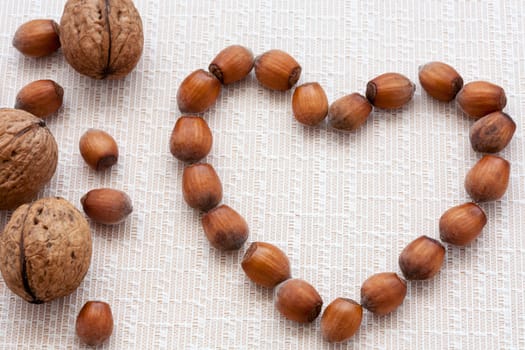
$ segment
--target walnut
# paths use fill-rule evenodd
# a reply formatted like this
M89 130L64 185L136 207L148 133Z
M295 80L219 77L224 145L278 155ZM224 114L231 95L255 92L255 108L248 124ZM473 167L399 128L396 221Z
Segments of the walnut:
M13 214L0 237L0 270L7 286L16 294L31 303L42 303L70 294L79 286L88 270L91 261L92 247L91 233L87 221L77 209L65 199L59 198L44 198L33 203L20 206Z
M127 75L137 64L142 54L144 38L140 15L131 0L68 0L64 8L59 30L62 49L66 59L72 67L80 73L96 79L119 79Z
M58 151L56 142L52 134L46 126L44 121L24 111L15 109L0 109L0 209L14 209L24 203L31 201L45 184L47 184L54 174L57 166Z

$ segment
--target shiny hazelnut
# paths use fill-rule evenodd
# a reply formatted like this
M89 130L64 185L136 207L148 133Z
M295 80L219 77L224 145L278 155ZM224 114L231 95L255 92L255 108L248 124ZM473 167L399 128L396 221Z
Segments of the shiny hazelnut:
M270 50L257 57L255 60L255 75L260 84L267 88L272 90L285 91L291 89L297 82L299 80L302 68L296 60L286 52L279 50Z
M351 131L355 130L365 123L372 110L372 106L365 97L357 93L353 93L342 97L333 102L330 107L328 117L328 124L335 129L346 131Z
M179 109L182 113L201 113L207 110L216 102L221 90L221 83L214 75L204 70L200 69L193 72L182 81L177 93L177 101Z
M487 218L484 212L479 206L474 203L467 203L453 207L444 212L439 221L440 239L445 242L460 246L464 246L469 244L480 235L482 230L487 222Z
M249 231L247 223L241 215L227 205L221 205L211 210L202 217L202 224L207 238L212 246L220 250L226 251L239 249L244 243L247 240Z
M209 66L209 71L216 76L221 83L227 85L243 79L249 74L253 67L254 63L254 57L252 52L248 48L238 45L232 45L222 50L214 59Z
M492 155L486 155L482 157L466 175L465 184L466 191L475 202L483 202L497 200L501 198L505 193L508 186L510 173L510 163L506 160L500 157Z
M419 68L419 79L422 86L429 95L440 101L445 102L452 101L463 86L463 79L455 69L449 65L442 62L429 62Z
M275 290L275 305L279 312L286 318L290 320L302 323L309 323L315 320L321 312L323 302L320 295L312 285L305 281L300 279L288 279L277 286Z
M353 300L344 298L338 298L331 302L327 307L323 313L321 321L321 329L324 339L329 342L342 342L347 340L353 336L358 330L362 320L362 315L363 311L361 306Z
M62 87L52 80L38 80L33 82L32 82L22 88L17 94L16 99L15 108L24 110L34 115L43 119L58 111L58 110L62 105L64 91Z
M211 131L207 123L203 118L196 116L182 116L177 121L172 132L170 140L170 151L174 157L182 161L189 162L195 162L200 160L206 156L211 150L213 139Z
M96 129L90 129L81 136L79 143L79 148L81 155L87 164L93 169L98 171L107 169L117 163L119 154L117 144L113 137L104 131Z
M361 306L378 315L385 315L397 309L402 303L406 295L407 289L406 282L396 274L391 272L385 272L372 275L364 282L361 288Z
M423 235L413 241L406 246L401 253L399 259L399 265L404 277L408 280L422 280L429 279L439 272L443 263L445 254L445 248L439 241Z
M406 77L398 73L385 73L375 78L368 82L366 90L366 96L370 103L376 107L384 109L394 109L402 107L409 102L412 98L416 89L415 84Z
M293 93L292 102L292 108L294 116L298 122L310 126L314 126L320 123L326 116L328 112L328 99L322 87L316 82L307 83L297 87Z
M113 331L113 325L114 327L112 312L109 304L101 301L88 301L82 308L79 313L76 320L76 333L82 342L90 346L97 346L103 344L111 335Z
M277 247L271 244L263 242L253 242L245 254L241 264L242 268L248 277L255 283L264 287L273 288L278 284L290 278L291 276L289 259L283 251Z
M218 205L222 199L223 191L221 181L213 167L210 164L204 163L190 165L185 167L183 174L182 185L183 195L186 202L190 207L204 211L208 211Z
M478 119L490 113L502 110L506 105L507 102L505 92L500 86L484 81L475 81L466 84L458 93L456 99L461 110L474 119Z
M512 138L516 129L516 124L508 114L498 111L489 114L477 120L470 128L470 141L473 148L476 152L491 153L495 153L501 151L508 145Z
M24 55L30 57L42 57L47 56L59 49L61 45L58 33L58 25L54 20L44 19L36 19L25 23L20 26L15 33L12 43L14 47Z
M85 194L81 199L81 203L84 211L89 218L98 223L105 224L116 224L122 222L133 210L132 204L131 200L127 194L118 190L107 188L101 188L99 189L94 189Z

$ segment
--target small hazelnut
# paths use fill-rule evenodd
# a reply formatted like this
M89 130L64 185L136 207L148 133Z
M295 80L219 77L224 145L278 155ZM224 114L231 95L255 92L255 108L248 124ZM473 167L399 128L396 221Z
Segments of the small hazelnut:
M15 33L12 43L14 47L24 55L30 57L42 57L50 55L59 49L61 45L58 33L58 25L54 20L44 19L36 19L25 23L20 26Z
M97 346L103 344L112 334L114 325L112 313L110 306L108 303L100 301L88 301L82 308L79 313L76 320L76 333L82 342L90 346Z
M211 150L213 139L211 131L207 123L203 118L196 116L182 116L176 122L170 138L170 151L174 157L182 161L189 162L195 162L200 160L206 156Z
M453 207L444 212L439 221L440 239L445 242L460 246L464 246L469 244L480 235L483 228L487 222L487 218L485 213L479 206L474 203L467 203Z
M101 130L95 129L90 129L81 136L79 143L79 149L82 156L86 163L93 169L98 171L106 169L117 163L119 154L117 144L111 135Z
M193 208L203 211L208 211L218 205L222 199L223 193L221 181L213 167L207 163L200 163L198 164L189 165L184 168L182 182L183 197L188 205Z
M470 141L473 148L476 152L493 153L501 151L508 145L512 138L516 129L516 124L509 115L500 111L497 111L489 114L477 120L470 128Z
M297 82L299 80L302 68L294 58L284 51L274 49L266 52L255 58L255 75L260 84L267 88L272 90L285 91L291 89Z
M328 117L328 124L333 128L344 131L351 131L355 130L365 123L372 110L372 106L368 100L363 96L357 93L353 93L342 97L333 102L330 107Z
M324 339L329 342L342 342L347 340L355 334L359 328L362 320L362 315L363 311L361 306L353 300L345 298L337 298L329 304L323 313L321 321L321 329Z
M326 116L328 112L328 99L321 85L316 82L307 83L297 87L293 93L292 102L292 108L294 116L298 122L310 126L314 126L320 123Z
M275 290L275 305L279 312L286 318L290 320L302 323L309 323L315 320L321 312L323 302L320 295L312 285L305 281L300 279L288 279L277 286Z
M106 224L117 224L125 220L128 215L132 213L133 209L131 200L127 194L122 191L108 188L102 188L98 189L94 189L85 194L81 199L81 202L83 209L87 216L97 223Z
M449 65L442 62L429 62L419 68L419 80L424 90L431 96L440 101L445 102L452 101L463 86L463 79L455 69Z
M216 76L221 83L225 85L233 83L243 79L249 74L253 67L254 63L254 57L252 52L248 48L238 45L232 45L222 50L213 60L209 66L209 71Z
M407 289L406 282L396 274L391 272L385 272L372 275L364 282L361 288L361 306L378 315L385 315L397 309L402 303L406 295Z
M505 92L500 86L484 81L475 81L466 84L459 92L457 95L457 102L462 111L464 112L472 118L476 120L490 113L502 110L506 105L507 102Z
M486 155L482 157L466 175L465 184L466 191L475 202L483 202L497 200L501 198L505 193L508 186L510 173L510 163L506 160L500 157L492 155Z
M378 76L367 83L366 96L370 103L376 107L384 109L394 109L402 107L412 99L416 88L415 84L406 77L398 73L385 73Z
M401 253L399 259L399 265L404 277L408 280L424 280L432 278L436 274L438 273L443 263L445 254L445 248L439 241L423 235L413 241L406 246Z
M38 80L33 82L32 82L22 88L17 94L16 99L15 108L18 109L24 110L40 118L44 119L57 111L62 106L64 90L59 84L51 80Z
M182 113L201 113L207 110L216 102L221 90L221 83L214 75L204 70L200 69L193 72L182 81L177 93L177 101L179 109Z
M221 205L211 210L202 217L202 225L208 240L212 246L220 250L226 251L239 249L244 243L247 240L249 231L247 223L241 215L227 205Z
M245 254L241 264L242 268L248 277L255 283L264 287L273 288L278 284L290 278L291 276L289 259L283 251L277 247L271 244L263 242L253 242Z

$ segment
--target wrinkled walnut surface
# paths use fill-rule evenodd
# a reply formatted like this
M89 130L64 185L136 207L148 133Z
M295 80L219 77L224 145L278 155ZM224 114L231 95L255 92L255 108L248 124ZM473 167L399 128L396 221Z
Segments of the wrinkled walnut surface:
M77 209L65 199L59 198L44 198L33 203L23 205L15 211L0 237L0 270L7 286L15 293L27 301L34 303L46 302L72 293L79 285L87 272L90 265L92 250L92 243L90 230L87 221Z

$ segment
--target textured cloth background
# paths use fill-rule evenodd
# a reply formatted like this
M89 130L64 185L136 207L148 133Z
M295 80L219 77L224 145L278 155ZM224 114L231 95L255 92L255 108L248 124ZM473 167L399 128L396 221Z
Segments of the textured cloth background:
M111 227L91 223L95 246L91 268L79 289L71 295L45 305L31 305L16 297L0 279L0 349L59 349L80 347L74 328L77 313L87 300L104 300L112 305L116 328L105 349L301 349L340 348L387 349L525 349L525 322L524 153L522 118L525 107L525 10L522 1L381 1L208 1L136 0L145 28L145 50L138 67L123 81L95 81L82 76L69 67L60 52L44 59L26 59L10 45L17 26L34 18L60 18L64 0L3 0L0 9L0 106L13 106L18 89L33 80L52 78L65 88L64 108L47 121L59 144L60 158L56 174L40 196L63 196L80 208L79 198L91 188L112 187L124 190L132 197L135 210L125 223ZM399 270L396 259L405 245L422 234L438 238L438 219L446 209L469 200L463 185L465 174L481 156L471 149L468 137L471 121L450 104L435 102L422 90L417 79L418 66L432 60L449 62L468 80L488 80L504 87L509 101L506 110L519 125L515 137L501 155L512 163L510 186L503 200L482 205L490 219L481 237L467 248L448 247L444 267L437 277L429 281L410 283L404 304L395 313L381 318L365 312L361 328L352 340L339 346L323 343L318 320L308 326L286 321L273 307L272 292L249 283L239 264L250 241L268 241L281 247L290 257L293 274L314 284L327 304L340 295L359 300L360 285L371 273ZM291 53L304 67L300 82L319 81L331 100L356 91L363 93L368 80L388 70L405 74L418 85L413 101L400 111L375 111L365 126L350 135L332 131L325 127L305 128L292 118L291 93L271 92L259 86L252 73L247 80L225 88L215 106L204 115L214 133L214 146L206 160L214 165L224 185L224 201L245 216L251 229L249 241L239 252L223 253L211 248L202 231L199 214L184 203L181 190L182 163L172 157L167 143L177 117L176 91L183 78L195 69L205 68L219 51L230 44L243 44L258 54L275 47ZM89 169L78 152L78 141L86 128L101 128L116 137L121 155L117 166L100 174ZM7 221L11 213L0 212L0 229Z

